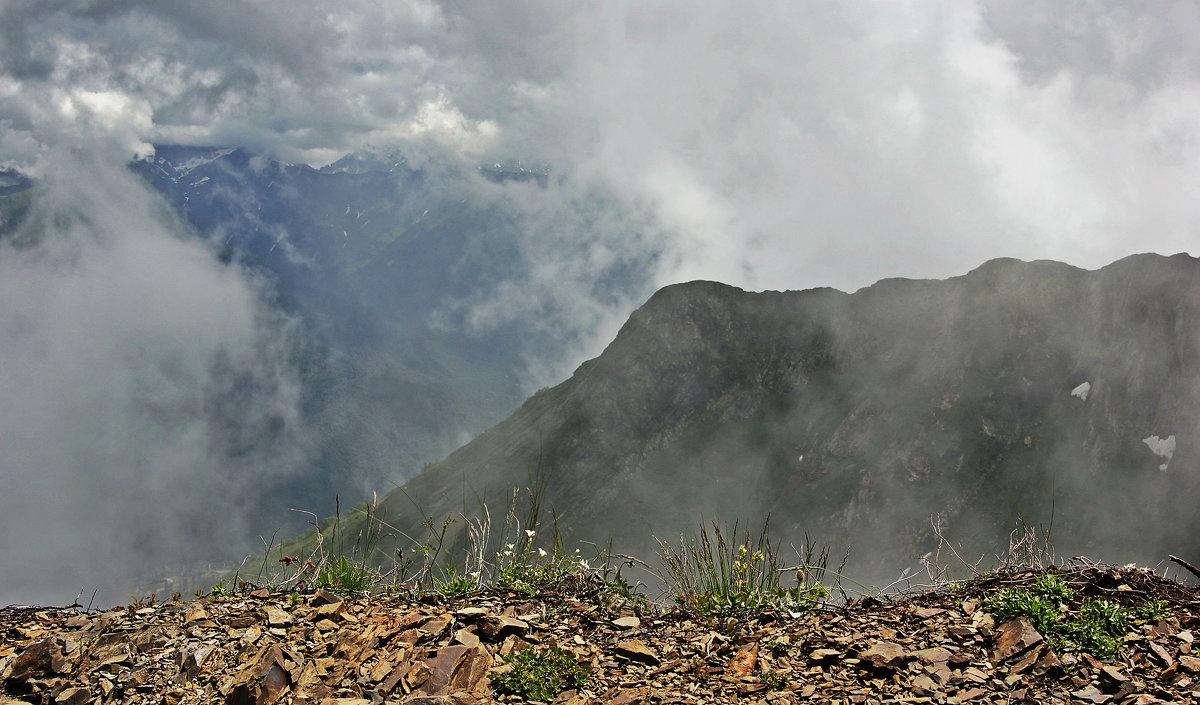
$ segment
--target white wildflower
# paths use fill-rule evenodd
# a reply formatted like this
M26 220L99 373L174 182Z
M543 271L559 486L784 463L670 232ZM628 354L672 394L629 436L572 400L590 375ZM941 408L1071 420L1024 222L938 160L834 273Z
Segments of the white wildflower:
M526 530L525 532L527 536L527 537L531 538L535 536L536 535L536 531L532 530Z
M548 555L546 551L542 548L538 549L539 554L541 557L545 557Z

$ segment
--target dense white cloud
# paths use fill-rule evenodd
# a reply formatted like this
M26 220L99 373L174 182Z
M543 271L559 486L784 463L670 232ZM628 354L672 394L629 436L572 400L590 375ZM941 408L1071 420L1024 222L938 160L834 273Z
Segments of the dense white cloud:
M659 282L709 276L747 285L789 288L826 284L855 288L887 275L942 276L962 271L991 256L1051 257L1093 267L1135 250L1186 251L1196 226L1188 196L1196 187L1200 50L1192 42L1200 17L1189 3L1135 7L1114 3L1028 5L1014 2L746 3L610 3L570 6L532 0L497 3L373 2L24 2L6 4L2 21L0 114L9 161L29 161L31 143L114 141L128 157L155 140L246 145L294 159L322 161L367 145L441 150L475 159L527 158L548 161L561 173L596 175L654 209L674 236Z

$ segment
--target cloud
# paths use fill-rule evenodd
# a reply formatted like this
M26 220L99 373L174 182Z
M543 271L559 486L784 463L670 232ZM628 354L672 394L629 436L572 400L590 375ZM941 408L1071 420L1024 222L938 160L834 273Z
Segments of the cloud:
M971 3L909 2L834 6L818 3L612 3L568 7L531 0L482 5L452 2L309 2L231 2L209 7L183 2L9 3L3 12L1 115L8 112L7 142L56 143L67 137L90 143L106 133L129 155L156 141L242 145L316 163L368 145L443 152L477 160L527 159L548 162L560 172L605 179L629 201L652 207L672 237L656 284L700 276L756 287L793 288L827 284L853 289L888 275L941 276L959 273L992 256L1049 257L1095 267L1137 249L1187 250L1197 221L1188 204L1196 183L1200 54L1189 41L1200 20L1186 5L1132 8L1113 3L1031 8L1005 0Z
M0 314L0 396L7 400L0 412L6 451L0 459L0 533L5 534L4 561L13 568L0 574L0 601L68 602L80 589L102 589L102 599L120 600L143 569L213 558L248 539L247 514L265 489L299 465L305 453L298 412L300 390L289 360L286 324L267 313L254 282L236 268L220 265L206 248L184 235L159 201L122 169L111 169L55 151L47 155L45 192L30 220L48 233L38 246L0 248L0 294L6 303Z

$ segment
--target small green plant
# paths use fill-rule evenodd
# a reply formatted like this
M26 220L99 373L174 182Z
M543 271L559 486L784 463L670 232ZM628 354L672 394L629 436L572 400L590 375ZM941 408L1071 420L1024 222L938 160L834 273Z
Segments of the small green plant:
M1127 632L1130 624L1130 615L1125 609L1116 604L1104 599L1088 599L1081 607L1076 618L1062 624L1061 634L1068 645L1102 659L1111 659L1117 655L1120 645L1119 638Z
M222 582L215 584L209 589L209 596L216 597L227 597L230 593L228 587Z
M317 585L335 592L344 593L360 593L369 591L375 583L375 576L373 572L361 564L353 563L345 556L341 557L323 566L318 573L316 581Z
M1129 611L1114 602L1101 598L1090 598L1083 603L1078 613L1077 620L1081 622L1091 622L1095 623L1106 632L1117 636L1125 634L1129 630L1132 619Z
M806 611L828 596L828 590L817 580L808 576L823 574L825 551L820 552L821 559L816 566L785 567L769 537L769 518L755 539L747 532L738 540L737 522L729 533L733 541L727 539L724 531L714 522L711 535L704 526L696 537L680 537L680 548L676 550L659 541L664 569L663 577L679 607L713 617L731 617L770 607L790 614ZM796 587L786 587L780 583L781 576L788 573L796 575Z
M1053 573L1046 572L1039 575L1035 580L1031 591L1035 594L1059 604L1064 604L1075 597L1075 591L1067 584L1063 578Z
M137 610L148 607L154 607L156 603L156 593L152 593L144 598L139 598L133 594L129 594L130 602L126 607L126 611L131 617Z
M455 566L451 566L445 571L445 576L437 588L438 593L451 598L464 596L479 589L478 574L468 575L459 574Z
M514 695L529 700L548 701L566 689L583 687L592 675L591 666L577 659L571 652L556 646L543 649L526 648L508 655L504 660L512 666L511 672L491 675L491 682L494 689L500 693Z
M1084 601L1076 613L1072 616L1067 608L1067 603L1075 598L1076 593L1061 577L1050 573L1042 573L1029 588L1007 588L985 600L984 608L992 614L997 622L1003 622L1022 616L1058 650L1087 652L1100 659L1111 659L1118 653L1121 638L1128 630L1131 623L1131 616L1128 610L1113 602L1098 598L1090 598Z
M1135 609L1134 614L1135 618L1155 622L1169 618L1171 614L1168 603L1165 600L1157 599L1148 601Z
M1032 586L1028 588L1007 588L986 600L985 608L994 615L997 622L1004 622L1024 615L1038 632L1048 636L1056 632L1065 603L1074 597L1074 590L1059 576L1049 573L1043 573L1036 578Z
M1059 619L1060 606L1055 603L1028 590L1013 588L1008 588L989 598L985 604L985 608L994 615L996 622L1003 623L1020 616L1025 616L1039 633L1048 634Z
M778 691L782 690L788 685L789 681L788 673L784 671L764 671L760 677L760 682L768 687L769 691Z

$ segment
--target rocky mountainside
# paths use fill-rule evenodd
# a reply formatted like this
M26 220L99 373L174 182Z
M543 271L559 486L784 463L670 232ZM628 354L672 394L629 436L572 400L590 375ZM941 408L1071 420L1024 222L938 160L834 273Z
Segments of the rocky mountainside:
M888 602L876 599L792 615L764 611L729 620L696 619L695 615L607 602L585 584L572 591L531 596L487 590L459 600L343 597L324 592L275 594L265 591L187 603L141 604L99 613L33 608L0 610L0 703L106 704L111 703L224 703L232 705L409 703L413 705L468 705L539 700L557 705L748 703L1084 703L1124 705L1195 702L1200 696L1200 660L1194 648L1200 624L1200 597L1195 590L1139 569L1090 568L1001 574ZM1003 590L1025 590L1048 575L1057 576L1083 599L1103 598L1134 614L1155 599L1157 615L1123 623L1120 648L1104 661L1085 651L1056 647L1023 616L998 622L990 607Z
M506 507L515 488L536 487L542 508L556 511L557 527L568 542L588 541L644 556L656 552L651 536L666 538L708 520L761 522L766 515L785 540L798 541L803 534L852 553L848 573L879 585L891 581L938 543L930 516L940 515L943 535L976 556L1002 549L1017 520L1048 527L1060 552L1154 564L1170 553L1200 555L1200 516L1195 511L1200 475L1194 440L1200 421L1200 262L1190 256L1135 255L1093 272L1054 262L992 261L963 276L941 281L886 280L852 294L831 290L752 293L709 281L665 287L635 312L601 356L582 365L568 381L534 395L516 413L388 496L379 509L392 525L415 537L423 521L477 515L481 506Z

